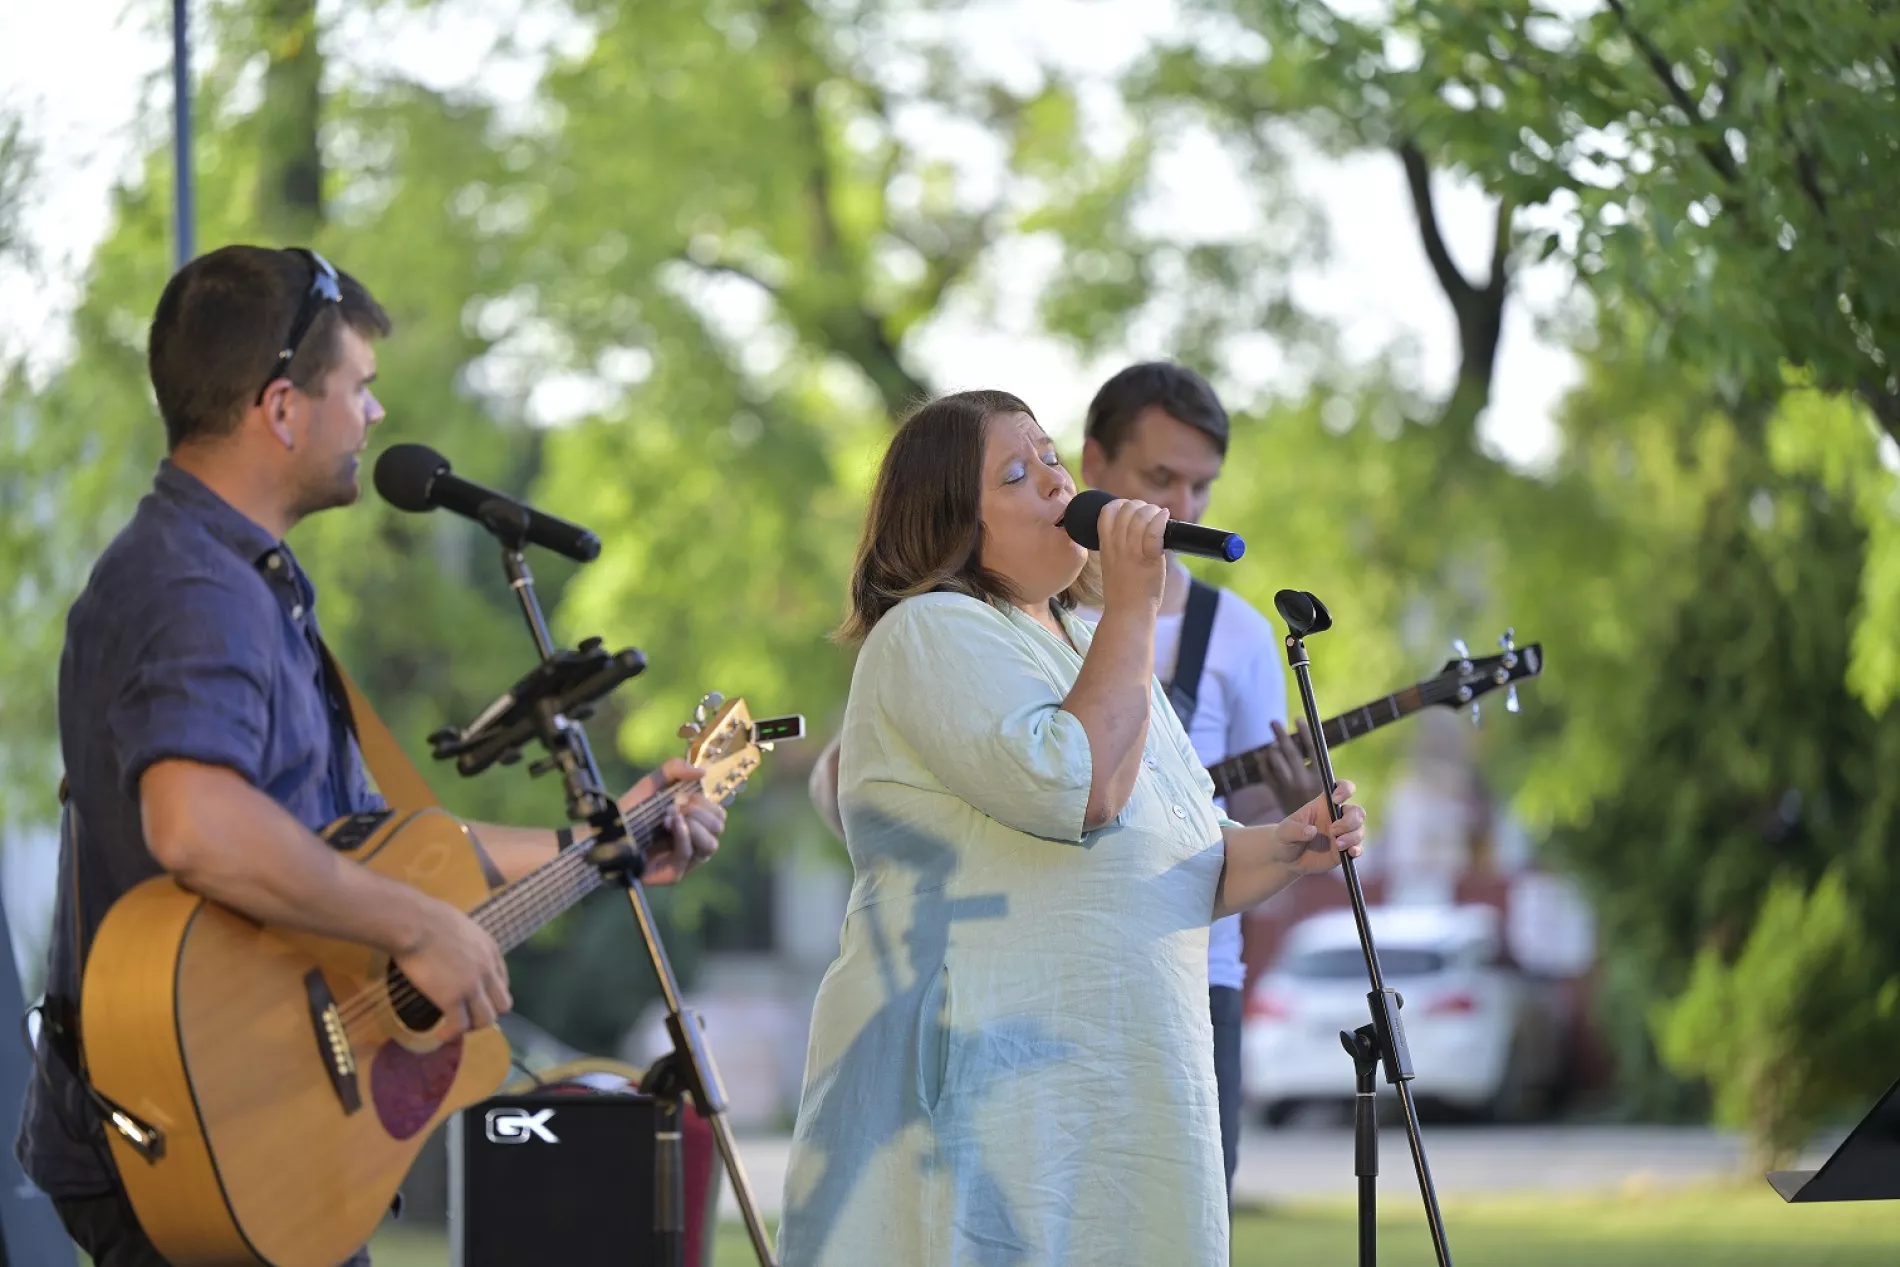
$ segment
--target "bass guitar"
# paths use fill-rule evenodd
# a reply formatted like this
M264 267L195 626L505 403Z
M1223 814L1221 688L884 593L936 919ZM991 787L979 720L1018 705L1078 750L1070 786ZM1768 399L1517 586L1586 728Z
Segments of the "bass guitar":
M512 1066L508 1040L493 1025L441 1043L430 1033L441 1015L385 955L362 945L259 924L158 876L126 892L103 919L85 967L80 1021L92 1087L109 1104L107 1137L125 1190L149 1239L177 1267L261 1262L279 1267L335 1267L372 1238L428 1135L450 1115L497 1092ZM586 841L575 843L522 880L492 893L468 826L438 807L355 816L330 825L323 836L357 863L463 908L508 952L605 882ZM716 711L690 737L687 753L707 798L730 801L776 741L802 734L802 718L754 723L743 702L708 699ZM657 793L625 814L634 847L644 850L664 832L667 812L682 790L677 785Z
M1501 654L1474 660L1461 641L1453 644L1459 658L1447 662L1439 675L1324 721L1322 727L1329 749L1369 733L1430 706L1462 707L1470 703L1476 715L1478 697L1502 687L1511 687L1509 711L1516 711L1515 682L1540 675L1543 665L1540 643L1516 647L1512 630L1500 637ZM1270 743L1234 755L1207 768L1218 796L1229 796L1234 790L1264 782L1267 777L1266 755L1275 745ZM1297 736L1289 736L1304 756L1311 756Z

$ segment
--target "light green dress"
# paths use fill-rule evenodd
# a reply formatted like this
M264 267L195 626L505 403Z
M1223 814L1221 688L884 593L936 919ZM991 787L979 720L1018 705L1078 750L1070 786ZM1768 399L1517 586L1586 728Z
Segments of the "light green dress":
M1206 983L1207 938L1224 853L1211 783L1156 683L1140 776L1126 808L1102 830L1082 832L1091 777L1088 739L1078 719L1059 708L1083 663L1076 651L1018 611L936 592L904 601L877 625L860 651L841 738L839 801L855 877L836 958L818 992L779 1233L784 1267L989 1267L1011 1263L1084 1267L1226 1267L1228 1222ZM1070 637L1086 653L1093 627L1069 618Z

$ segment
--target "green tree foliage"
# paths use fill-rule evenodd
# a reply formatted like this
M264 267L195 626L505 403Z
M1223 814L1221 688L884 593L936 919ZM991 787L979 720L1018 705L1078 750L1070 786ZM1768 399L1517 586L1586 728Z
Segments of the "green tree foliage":
M1868 1091L1893 1079L1889 1055L1900 1020L1900 978L1891 974L1892 961L1876 952L1844 869L1834 868L1810 890L1797 881L1779 880L1769 889L1752 934L1732 962L1711 948L1697 955L1687 989L1672 1005L1657 1009L1655 1023L1663 1055L1677 1071L1706 1078L1714 1088L1717 1117L1726 1125L1747 1130L1758 1149L1758 1168L1789 1166L1817 1129L1836 1115L1864 1112Z
M1160 60L1151 80L1155 89L1204 101L1240 130L1283 119L1334 150L1373 147L1397 152L1414 184L1431 168L1468 173L1498 200L1500 227L1520 208L1545 207L1569 217L1568 227L1543 226L1545 251L1565 251L1586 284L1606 303L1638 301L1654 315L1652 353L1704 366L1730 402L1775 389L1787 362L1811 369L1820 388L1863 396L1889 432L1900 436L1900 384L1890 363L1900 321L1885 280L1894 247L1884 211L1891 203L1895 76L1900 73L1900 14L1841 2L1777 11L1716 3L1660 4L1615 0L1591 12L1516 0L1464 3L1406 0L1354 18L1319 0L1201 0L1213 35Z
M1350 15L1321 0L1199 0L1200 35L1158 55L1130 81L1138 99L1195 110L1258 164L1293 132L1329 152L1387 151L1403 165L1424 250L1456 315L1462 356L1457 388L1437 414L1463 433L1486 403L1514 260L1559 257L1603 312L1643 312L1644 354L1662 364L1692 364L1731 410L1778 396L1790 365L1822 392L1862 399L1889 436L1900 441L1900 382L1891 363L1900 323L1889 281L1895 242L1882 210L1893 203L1895 76L1900 73L1900 14L1837 3L1780 11L1710 3L1671 5L1615 0L1584 15L1566 6L1498 0L1478 4L1409 0ZM1438 172L1473 180L1496 201L1494 244L1487 277L1470 278L1453 263L1440 231L1432 181ZM1883 708L1895 689L1896 624L1868 622L1857 637L1854 681L1871 707ZM1882 533L1867 561L1879 578L1900 573Z
M528 261L536 314L556 329L576 368L617 389L606 408L553 438L539 495L595 527L607 543L601 560L578 577L561 611L565 626L640 644L667 673L636 685L647 706L629 719L622 742L642 756L675 746L670 733L703 689L746 695L756 712L809 712L819 743L843 694L851 659L825 640L843 614L843 587L870 477L891 422L929 393L906 348L908 338L1021 217L1005 195L963 189L956 164L916 138L906 120L945 109L1015 170L1065 171L1076 149L1072 105L1058 84L1024 96L983 81L925 38L905 33L906 5L629 4L601 1L580 7L601 33L581 58L555 68L545 88L558 125L523 176L540 228Z

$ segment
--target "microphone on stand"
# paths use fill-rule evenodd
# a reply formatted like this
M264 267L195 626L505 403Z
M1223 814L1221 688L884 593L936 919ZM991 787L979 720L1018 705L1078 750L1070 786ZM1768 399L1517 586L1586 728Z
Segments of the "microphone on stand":
M1245 550L1244 540L1237 534L1186 522L1170 520L1164 528L1163 549L1232 563L1241 558ZM1061 523L1073 540L1090 550L1099 550L1098 520L1103 507L1117 498L1102 490L1089 490L1077 494L1070 502Z
M376 462L373 480L377 492L392 505L403 511L419 513L441 508L493 528L488 519L499 509L505 509L509 518L522 527L521 541L542 547L579 562L589 562L598 556L601 543L591 531L543 512L513 498L452 474L449 461L429 446L405 442L389 447Z

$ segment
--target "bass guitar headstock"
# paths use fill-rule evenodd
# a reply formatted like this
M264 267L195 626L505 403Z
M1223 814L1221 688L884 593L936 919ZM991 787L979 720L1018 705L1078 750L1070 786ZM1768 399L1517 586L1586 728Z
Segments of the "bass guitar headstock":
M1507 689L1505 709L1513 714L1520 710L1516 682L1540 676L1543 666L1541 643L1533 643L1520 647L1515 643L1514 630L1508 628L1499 640L1501 653L1474 659L1462 639L1454 639L1452 644L1457 658L1448 661L1437 677L1421 684L1421 690L1429 702L1457 709L1469 704L1474 725L1480 721L1479 697L1501 688Z
M736 794L759 765L764 752L771 751L778 742L805 738L805 724L802 714L754 721L743 698L728 701L716 691L703 697L691 721L680 726L679 735L688 740L686 761L703 771L702 790L709 799L724 803Z

